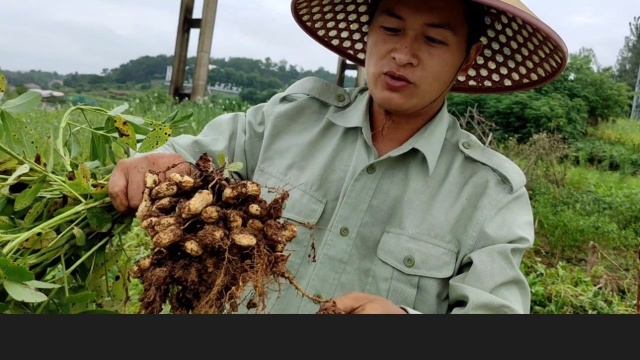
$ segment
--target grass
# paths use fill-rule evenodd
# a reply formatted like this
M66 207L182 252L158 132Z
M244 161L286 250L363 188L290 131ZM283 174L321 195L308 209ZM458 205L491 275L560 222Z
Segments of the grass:
M612 163L631 165L629 154L639 153L640 122L628 119L621 119L615 122L603 124L591 130L589 136L566 152L553 151L543 154L544 159L560 159L563 154L588 150L591 155L605 152L610 154L609 164L581 162L576 165L570 158L553 166L547 160L540 166L534 168L530 173L532 204L536 218L536 243L533 250L524 258L523 269L532 288L532 313L581 313L628 314L637 312L638 293L640 236L640 177L636 171L627 171L630 166L609 166ZM592 148L594 143L598 143L598 149ZM624 147L624 152L616 151Z
M596 130L593 135L599 138L615 142L634 146L640 148L640 120L630 119L618 119L614 122L601 124Z

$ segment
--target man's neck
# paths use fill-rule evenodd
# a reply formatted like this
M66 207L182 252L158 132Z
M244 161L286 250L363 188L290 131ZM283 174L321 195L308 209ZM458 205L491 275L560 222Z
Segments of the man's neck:
M409 114L400 114L392 113L378 106L372 101L370 106L370 124L372 131L372 138L373 144L377 151L379 158L402 145L414 135L437 115L444 104L444 100L433 103L429 108L418 112Z

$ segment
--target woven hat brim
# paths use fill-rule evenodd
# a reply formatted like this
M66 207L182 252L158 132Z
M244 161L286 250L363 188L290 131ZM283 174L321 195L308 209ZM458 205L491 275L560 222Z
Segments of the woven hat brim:
M557 33L537 17L523 4L518 0L473 0L486 6L488 11L486 17L487 31L481 38L483 49L466 76L458 77L450 91L462 93L507 93L532 89L542 86L556 79L565 70L568 60L568 53L566 45ZM292 0L291 10L296 23L313 39L336 54L360 66L364 66L369 17L369 0Z

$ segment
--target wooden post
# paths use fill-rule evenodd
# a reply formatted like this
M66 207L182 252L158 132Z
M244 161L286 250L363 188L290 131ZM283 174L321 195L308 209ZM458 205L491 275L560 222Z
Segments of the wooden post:
M200 101L207 95L210 59L215 22L218 0L204 0L202 19L200 29L199 40L196 61L191 98L192 101Z
M356 87L364 86L366 83L365 78L364 69L354 63L348 62L344 57L338 57L337 81L336 82L339 86L344 87L346 75L346 70L357 70L356 83Z
M190 30L194 24L192 22L193 18L194 0L182 0L181 5L176 40L169 91L169 92L173 99L177 98L181 100L185 99L187 96L183 90L183 85L185 78L185 72L189 40Z

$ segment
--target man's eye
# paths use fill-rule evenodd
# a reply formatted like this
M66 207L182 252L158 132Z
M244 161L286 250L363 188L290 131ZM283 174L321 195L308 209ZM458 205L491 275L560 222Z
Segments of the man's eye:
M399 32L400 30L396 28L390 27L382 26L382 28L385 32L392 33L394 34Z
M443 45L446 43L436 38L430 36L426 36L425 39L428 43L439 45Z

